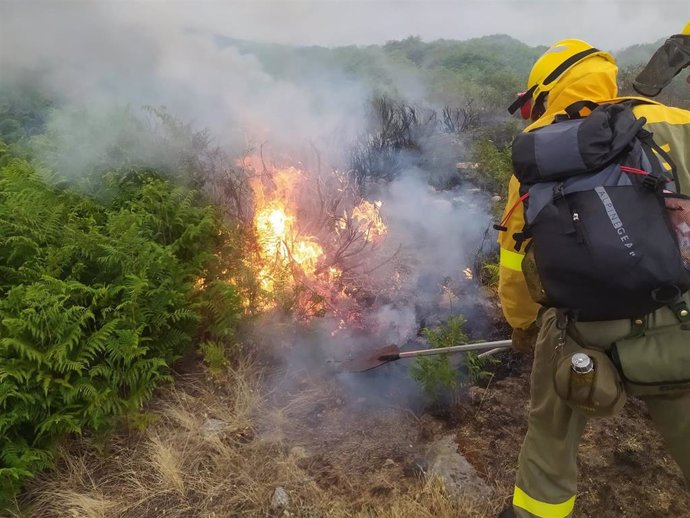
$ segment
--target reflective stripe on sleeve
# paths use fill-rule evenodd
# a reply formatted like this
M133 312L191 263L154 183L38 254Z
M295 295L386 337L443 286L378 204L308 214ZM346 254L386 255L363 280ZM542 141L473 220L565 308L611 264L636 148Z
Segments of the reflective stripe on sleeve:
M571 515L574 508L575 500L575 495L564 502L557 504L553 504L542 502L531 497L524 492L519 487L515 486L513 498L513 506L521 508L539 518L566 518Z
M513 270L518 271L522 271L522 262L525 255L502 248L500 248L500 265Z

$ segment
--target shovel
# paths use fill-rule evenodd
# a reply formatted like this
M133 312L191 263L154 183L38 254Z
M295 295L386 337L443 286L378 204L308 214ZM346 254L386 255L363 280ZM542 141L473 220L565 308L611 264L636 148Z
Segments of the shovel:
M352 372L364 372L378 367L387 363L401 359L422 356L454 353L461 352L481 350L487 350L486 352L479 355L479 357L484 357L510 347L512 342L509 340L503 340L499 341L485 342L455 346L444 348L439 348L411 351L401 351L397 345L389 345L371 353L365 357L355 358L348 360L341 365L341 370L346 370Z

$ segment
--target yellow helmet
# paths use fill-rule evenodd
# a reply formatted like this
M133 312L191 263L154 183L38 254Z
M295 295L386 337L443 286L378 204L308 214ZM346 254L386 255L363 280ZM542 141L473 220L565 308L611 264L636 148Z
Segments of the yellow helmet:
M524 118L535 118L535 113L539 115L544 111L544 102L549 92L557 83L559 78L578 63L592 56L601 56L615 64L613 56L607 52L595 48L584 41L576 39L566 39L553 44L536 62L532 68L528 79L527 90L519 95L515 102L509 108L509 112L514 113L519 107Z

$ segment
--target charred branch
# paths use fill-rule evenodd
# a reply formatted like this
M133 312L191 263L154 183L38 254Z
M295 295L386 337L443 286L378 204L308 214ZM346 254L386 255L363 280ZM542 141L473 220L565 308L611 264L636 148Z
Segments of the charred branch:
M359 192L364 193L366 182L373 181L388 182L396 178L404 166L419 160L423 152L423 144L436 129L439 123L436 111L421 108L383 96L373 100L371 106L370 130L353 145L350 154L351 173Z
M445 132L453 134L460 134L477 128L480 123L480 112L474 105L474 100L470 98L463 107L457 107L445 106L442 111L442 127Z

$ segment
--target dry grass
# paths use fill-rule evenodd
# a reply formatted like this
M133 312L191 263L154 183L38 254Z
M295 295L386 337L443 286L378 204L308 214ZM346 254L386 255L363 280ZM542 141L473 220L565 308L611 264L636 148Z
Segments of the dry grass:
M493 383L489 389L473 388L453 425L429 415L417 416L409 410L387 406L384 402L397 400L386 391L383 406L355 395L348 401L340 385L326 375L306 371L281 373L273 365L265 382L256 366L246 363L228 370L221 379L204 377L203 373L180 379L176 387L158 396L149 412L152 423L145 431L116 434L105 449L84 438L66 445L61 464L56 471L42 475L30 484L19 507L9 514L15 518L145 518L149 517L230 518L281 517L304 518L474 518L497 516L510 492L514 478L515 461L524 432L529 385L526 373ZM585 433L580 455L581 477L576 515L591 518L689 516L690 499L682 486L682 478L644 414L644 404L633 399L622 414L608 420L593 420ZM463 454L492 486L489 496L477 501L468 495L452 498L438 479L422 480L407 472L429 444L455 430ZM291 499L287 510L271 510L271 497L277 486L283 487ZM209 418L218 426L209 432Z
M71 517L77 518L207 517L265 517L269 516L322 517L442 518L495 516L498 504L490 502L457 501L449 497L439 481L404 478L389 463L387 468L372 466L357 473L348 472L351 459L343 458L344 466L333 466L340 452L329 460L329 466L340 474L330 485L320 478L315 467L319 457L313 455L307 440L295 441L295 416L304 416L312 403L328 397L328 392L306 389L281 408L269 408L261 394L261 378L255 365L245 364L229 369L222 381L183 380L160 397L152 410L155 420L145 432L131 432L116 436L103 455L86 438L70 444L63 454L63 461L57 470L33 481L25 494L21 511L17 508L11 516L36 518ZM276 486L282 486L291 497L288 511L271 510L271 497ZM373 496L363 494L360 476L379 492ZM216 420L217 431L206 430L209 417Z

